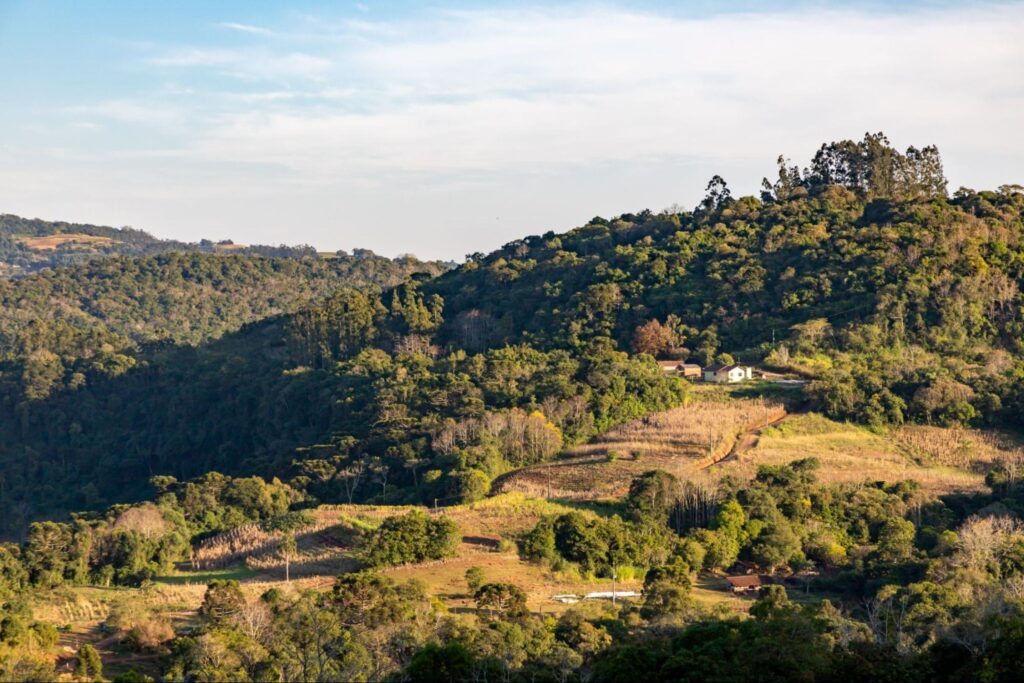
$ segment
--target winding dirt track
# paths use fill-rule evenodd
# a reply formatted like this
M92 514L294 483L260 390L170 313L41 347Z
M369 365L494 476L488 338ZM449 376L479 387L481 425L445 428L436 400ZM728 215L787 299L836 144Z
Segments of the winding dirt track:
M767 428L774 426L792 417L794 413L788 413L773 419L758 427L747 430L739 437L733 447L729 452L719 459L709 462L702 463L697 469L703 470L714 465L723 463L735 458L740 454L756 446L759 440L762 431Z

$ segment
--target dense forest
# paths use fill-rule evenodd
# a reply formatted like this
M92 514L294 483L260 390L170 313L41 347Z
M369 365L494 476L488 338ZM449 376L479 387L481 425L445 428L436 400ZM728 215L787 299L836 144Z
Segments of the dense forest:
M318 504L428 505L438 514L412 511L348 529L359 570L340 575L328 592L270 590L253 601L230 579L209 584L194 631L160 638L168 680L764 680L1018 680L1024 635L1024 490L1019 466L998 462L985 472L985 490L937 496L912 480L845 485L818 480L815 457L759 467L752 481L723 477L713 486L654 470L634 479L622 501L547 514L513 540L523 562L589 577L643 576L643 600L625 605L581 605L554 618L529 611L522 587L475 572L466 576L477 621L460 619L418 584L385 577L383 568L452 558L462 534L442 508L482 501L502 474L546 461L619 425L686 403L693 388L653 362L665 357L707 364L740 359L804 377L807 402L827 415L882 431L904 423L1019 427L1024 416L1021 284L1024 280L1024 187L949 192L936 148L896 150L881 133L823 145L804 170L782 158L760 196L735 198L717 175L697 208L599 218L566 233L527 237L447 271L443 265L361 256L329 259L186 253L113 257L0 282L0 533L13 541L0 546L0 673L25 680L51 675L39 653L57 640L52 627L31 617L18 593L76 585L143 586L193 556L196 542L243 527L276 533L279 555L295 555L294 531L309 525ZM692 597L698 575L728 572L740 563L781 579L764 586L747 616L725 613ZM83 679L97 673L98 656L82 647L78 655ZM133 637L144 651L152 623Z

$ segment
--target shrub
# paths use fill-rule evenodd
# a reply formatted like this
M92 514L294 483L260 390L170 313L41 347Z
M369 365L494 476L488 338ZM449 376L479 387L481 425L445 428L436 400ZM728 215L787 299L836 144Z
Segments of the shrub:
M465 575L465 579L468 587L471 593L474 594L479 590L484 583L484 574L483 569L478 566L473 566L466 570Z
M99 654L93 645L89 644L85 644L76 652L75 677L95 679L102 677L102 663Z
M536 561L554 561L558 556L555 544L555 537L553 527L549 520L543 520L523 537L521 544L522 553L528 559Z
M460 538L457 525L449 519L443 517L435 519L420 511L413 511L405 515L390 517L366 537L362 544L361 553L364 560L369 566L387 566L441 559L454 555Z

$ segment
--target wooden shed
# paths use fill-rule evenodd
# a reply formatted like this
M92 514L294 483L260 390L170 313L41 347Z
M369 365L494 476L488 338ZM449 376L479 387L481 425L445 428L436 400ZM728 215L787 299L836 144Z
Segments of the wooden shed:
M757 592L765 583L759 575L740 575L738 576L730 576L726 577L731 592L738 594L744 594L750 592Z

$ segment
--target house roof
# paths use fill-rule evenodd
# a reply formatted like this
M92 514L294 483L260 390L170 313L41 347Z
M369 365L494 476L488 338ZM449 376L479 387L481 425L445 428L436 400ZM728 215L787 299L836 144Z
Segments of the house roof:
M726 579L729 584L734 587L759 587L763 583L760 576L756 575L741 575L739 576L727 576Z
M701 369L701 366L699 364L691 363L682 363L679 367L686 369Z
M715 364L709 366L705 368L705 371L720 372L727 372L732 369L740 366L733 364Z
M657 362L661 367L666 368L675 368L683 364L679 361L675 360L658 360Z

